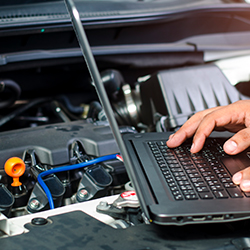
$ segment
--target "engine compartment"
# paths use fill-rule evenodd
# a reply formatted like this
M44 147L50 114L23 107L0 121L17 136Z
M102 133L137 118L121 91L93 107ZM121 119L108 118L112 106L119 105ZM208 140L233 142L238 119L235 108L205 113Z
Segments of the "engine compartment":
M53 28L47 33L42 29L19 36L5 34L6 38L0 42L5 46L8 42L10 46L6 51L0 62L0 212L10 221L33 214L39 218L46 212L79 205L90 206L99 213L108 215L114 219L110 224L115 228L132 226L149 223L142 212L123 163L118 157L119 149L114 139L104 112L97 95L84 60L75 49L76 39L71 29L57 33ZM96 61L116 119L121 133L134 133L175 131L193 114L204 109L221 105L226 105L239 100L248 98L245 93L241 93L233 86L241 82L248 83L249 70L244 68L249 60L248 52L244 52L245 56L233 58L228 65L222 63L228 60L205 61L205 53L193 44L185 41L182 49L161 48L158 44L145 44L153 39L144 31L150 26L150 33L156 26L163 32L165 24L154 23L150 25L131 25L131 27L106 28L100 27L87 30L92 42ZM23 168L22 162L5 168L6 162L14 156L23 161L25 169L22 174L18 174L18 185L13 185L16 172ZM123 51L115 46L127 41L129 45ZM234 73L240 66L246 70L235 77ZM139 50L141 39L145 43L144 52ZM98 202L100 198L108 199L110 203ZM133 35L138 31L144 33L143 37ZM169 26L174 33L175 25L170 22ZM9 234L2 226L3 237ZM60 56L55 56L58 49L62 49ZM172 41L168 35L163 42ZM50 193L46 192L43 183L48 187ZM133 39L138 40L138 46L134 45ZM159 34L156 40L162 42ZM39 51L40 47L49 51ZM185 40L185 33L180 38ZM48 57L51 52L54 56ZM112 158L103 158L108 155ZM198 14L198 19L203 17ZM62 55L67 52L67 57ZM125 39L126 34L130 35Z
M0 208L2 213L9 218L42 212L52 208L48 196L39 180L39 175L44 174L44 181L50 190L55 208L67 206L71 204L81 203L126 192L133 191L124 165L117 157L85 166L84 164L108 155L119 154L119 150L113 136L104 112L96 94L94 87L83 63L36 67L24 70L22 69L3 73L2 90L0 97L2 105L2 116L0 120L0 164L1 185L0 190ZM249 98L236 90L218 66L213 64L179 67L155 71L156 69L145 70L148 74L142 75L143 70L124 67L117 69L104 68L101 72L102 80L110 100L121 133L140 133L154 131L162 132L176 130L194 113L204 109L218 105L226 105L238 100ZM122 207L122 211L107 204L99 204L99 212L123 219L126 227L140 223L147 223L142 217L138 201L135 206L130 200L126 204L126 208ZM14 186L12 173L7 172L6 162L13 157L21 158L25 165L25 171L20 177L20 185ZM124 72L129 73L129 84L124 78ZM24 76L29 76L25 78L28 82L22 80ZM77 164L82 166L75 168Z
M88 74L81 59L79 63L64 65L42 66L38 68L36 66L25 70L21 69L9 72L4 72L3 76L13 75L15 80L3 78L2 83L3 88L1 99L3 104L1 136L2 145L1 166L0 170L1 178L1 213L9 218L13 218L32 213L42 212L50 209L49 203L45 193L37 179L39 173L58 168L67 165L71 166L107 155L119 153L118 149ZM125 190L124 186L129 182L125 168L122 162L116 159L112 159L89 167L66 171L46 177L46 183L52 195L55 208L77 203L84 202L98 198L118 194ZM131 122L125 122L129 119L125 107L122 87L124 80L120 72L116 70L110 69L103 71L102 75L111 100L117 102L117 116L120 120L120 127L121 133L137 133ZM6 173L5 162L11 157L17 157L23 159L25 166L25 172L20 177L21 186L13 186L13 176ZM24 75L29 75L36 86L32 86L31 82L21 82ZM74 79L79 83L71 84ZM53 75L54 80L49 78ZM41 78L44 78L44 83Z

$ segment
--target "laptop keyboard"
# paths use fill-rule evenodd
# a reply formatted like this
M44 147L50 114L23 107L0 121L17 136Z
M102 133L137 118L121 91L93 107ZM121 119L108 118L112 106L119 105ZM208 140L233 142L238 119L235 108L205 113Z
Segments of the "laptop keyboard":
M191 154L190 151L191 144L187 142L180 146L174 149L168 148L165 141L155 141L147 142L172 193L175 200L182 200L213 199L242 198L245 196L250 198L250 194L242 192L239 187L235 186L231 179L231 175L220 161L220 158L225 155L223 149L216 139L212 138L208 138L203 148L203 150L195 154Z

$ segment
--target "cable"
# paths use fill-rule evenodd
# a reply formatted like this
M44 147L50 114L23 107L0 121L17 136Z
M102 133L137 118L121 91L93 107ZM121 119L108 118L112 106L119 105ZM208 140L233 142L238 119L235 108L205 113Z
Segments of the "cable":
M43 189L48 199L50 207L50 209L54 209L54 204L53 199L51 193L49 189L43 180L42 177L44 177L48 175L60 172L72 170L80 168L82 168L95 164L105 161L116 159L117 159L117 154L110 154L112 155L108 155L100 157L90 160L86 162L81 163L67 166L59 167L42 172L37 176L37 180L40 185Z
M30 108L34 107L36 105L50 101L51 101L51 98L38 98L40 99L35 99L26 104L27 105L22 106L15 110L11 113L1 118L0 119L0 127L6 123L13 119L17 116L24 112Z

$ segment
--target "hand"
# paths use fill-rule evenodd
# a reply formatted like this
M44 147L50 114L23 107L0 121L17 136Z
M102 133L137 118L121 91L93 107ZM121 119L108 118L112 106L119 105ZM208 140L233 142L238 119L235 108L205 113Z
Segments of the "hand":
M226 141L223 147L225 152L228 154L233 155L243 151L245 149L250 146L250 100L245 100L241 101L238 101L230 105L217 107L199 112L192 116L175 134L171 135L167 143L168 147L176 147L183 143L187 139L193 136L193 142L191 148L191 153L196 153L201 150L205 142L206 138L210 135L213 130L222 131L227 130L236 133L233 137ZM233 176L233 180L235 184L239 185L243 191L250 191L250 167L244 170L237 173Z

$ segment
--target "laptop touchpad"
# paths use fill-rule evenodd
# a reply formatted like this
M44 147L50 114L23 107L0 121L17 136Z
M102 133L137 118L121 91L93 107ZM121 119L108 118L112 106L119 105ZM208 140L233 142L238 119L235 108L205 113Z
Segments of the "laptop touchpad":
M250 159L244 154L245 155L241 154L237 156L232 156L223 158L221 159L223 163L226 167L230 173L232 175L233 175L237 172L242 170L250 166Z

